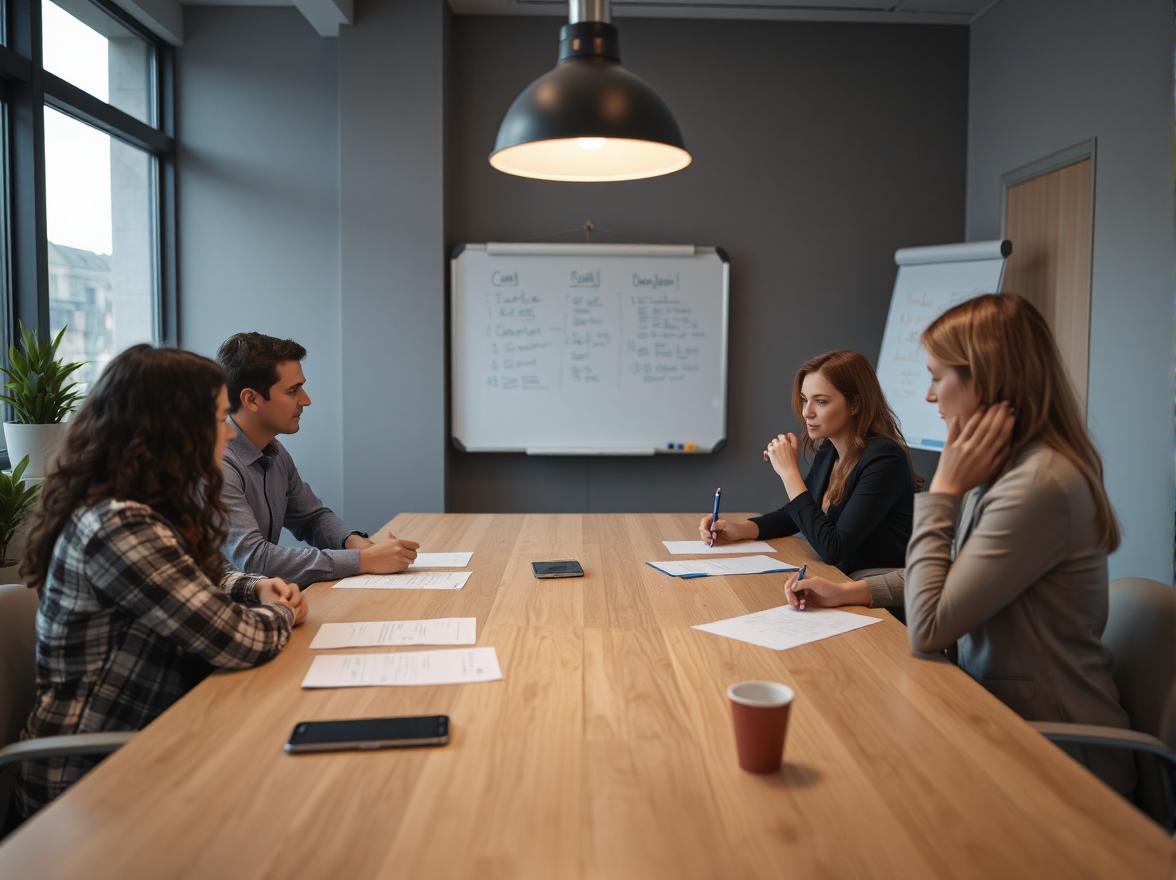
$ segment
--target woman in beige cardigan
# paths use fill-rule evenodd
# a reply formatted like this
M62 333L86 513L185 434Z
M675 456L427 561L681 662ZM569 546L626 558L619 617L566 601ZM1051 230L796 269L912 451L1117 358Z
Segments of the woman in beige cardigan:
M912 651L939 652L955 646L959 666L1025 719L1127 727L1128 721L1112 678L1112 656L1101 640L1108 608L1107 554L1119 545L1118 528L1103 485L1101 460L1087 433L1053 337L1041 314L1021 296L1003 294L978 297L956 306L937 319L922 335L931 381L927 397L948 423L948 439L929 491L916 496L913 529L904 570L842 585L815 578L787 583L786 593L792 605L904 605ZM1131 758L1104 750L1066 749L1116 789L1127 792L1135 785Z

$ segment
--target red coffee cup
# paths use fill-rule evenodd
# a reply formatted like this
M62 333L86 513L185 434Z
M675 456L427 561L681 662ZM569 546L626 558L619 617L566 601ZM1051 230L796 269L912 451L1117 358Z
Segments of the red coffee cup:
M764 681L746 681L731 685L727 690L731 705L739 764L743 770L755 773L772 773L777 771L781 764L791 705L795 695L790 688L780 683Z

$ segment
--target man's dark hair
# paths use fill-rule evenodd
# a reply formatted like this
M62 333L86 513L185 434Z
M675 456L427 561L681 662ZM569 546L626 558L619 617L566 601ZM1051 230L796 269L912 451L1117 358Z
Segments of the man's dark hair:
M241 392L247 388L257 391L264 399L269 400L269 389L278 381L277 365L287 361L302 361L306 355L306 350L301 344L289 339L284 340L255 332L233 334L218 349L217 358L227 375L227 382L230 412L236 412L241 406Z

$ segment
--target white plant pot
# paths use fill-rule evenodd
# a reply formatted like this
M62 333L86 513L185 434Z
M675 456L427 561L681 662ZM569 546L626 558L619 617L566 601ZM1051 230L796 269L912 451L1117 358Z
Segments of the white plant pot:
M30 425L4 422L4 430L11 466L15 467L27 453L29 460L24 476L29 477L43 477L47 475L60 449L68 425L64 423Z

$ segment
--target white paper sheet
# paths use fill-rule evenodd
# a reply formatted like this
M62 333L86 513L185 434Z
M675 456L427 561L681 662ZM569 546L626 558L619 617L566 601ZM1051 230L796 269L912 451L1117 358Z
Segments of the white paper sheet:
M362 575L345 578L335 583L334 588L353 589L427 589L450 590L462 589L472 572L426 572L383 575Z
M377 654L340 654L316 656L302 683L302 688L332 688L337 687L438 685L492 681L501 679L502 675L494 647L469 648Z
M341 623L323 623L310 644L310 649L418 645L471 645L476 643L476 617L416 620L351 622Z
M686 578L784 572L797 570L798 567L763 555L702 560L684 560L649 562L651 566L671 576Z
M696 540L694 541L662 541L668 552L675 555L688 554L710 554L714 555L727 554L755 553L757 554L778 552L773 546L763 541L746 541L720 545L708 546L705 541Z
M783 650L838 635L879 622L879 618L837 610L810 607L803 611L796 610L788 604L763 611L693 627L699 630L776 650Z
M464 552L419 552L415 561L407 570L411 572L428 568L462 568L468 565L473 554L472 550Z

